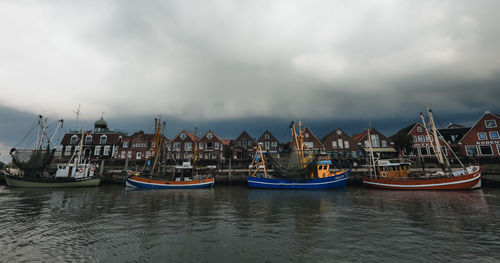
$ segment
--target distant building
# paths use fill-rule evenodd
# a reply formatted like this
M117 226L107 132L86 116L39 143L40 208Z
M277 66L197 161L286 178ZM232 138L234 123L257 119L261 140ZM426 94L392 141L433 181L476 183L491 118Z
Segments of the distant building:
M268 152L275 153L279 151L279 142L267 129L257 140L257 144L261 146L262 150L264 150Z
M172 159L172 158L178 162L181 161L192 161L193 159L194 135L190 132L186 130L183 130L175 136L170 142L170 147L168 148L169 154L167 154L167 159Z
M118 150L117 159L124 160L146 160L154 155L155 142L154 141L155 134L145 134L144 131L138 131L129 136L123 137L123 141L121 145ZM162 144L164 148L168 142L167 137L162 136L163 139Z
M316 136L314 134L310 129L306 127L303 132L303 136L304 136L303 140L303 144L308 150L312 150L316 151L323 152L325 151L325 147L320 139Z
M213 160L222 161L225 159L224 154L224 147L226 147L224 140L220 137L212 130L208 130L198 141L198 160Z
M257 144L255 140L245 131L243 131L236 139L231 141L231 145L230 146L233 152L232 154L234 158L239 159L253 158L252 157L253 155L257 146Z
M335 158L344 157L349 158L353 157L354 158L358 157L358 152L361 148L349 135L342 130L343 129L337 128L339 129L334 130L326 135L321 140L323 144L328 155Z
M415 157L419 155L425 158L435 158L434 146L434 139L433 134L429 131L420 123L416 122L400 130L395 134L401 133L410 135L412 138L412 149L403 149L402 155L405 156ZM444 138L440 138L440 143L442 152L446 155L452 154L450 153L451 148L446 145Z
M490 113L486 112L460 140L458 143L464 156L473 157L492 158L496 158L500 157L500 136L499 138L500 130L500 115Z
M384 135L374 128L370 128L370 132L373 152L377 155L379 155L383 158L388 158L393 157L397 155L397 151L393 146L393 144L389 138ZM366 130L353 136L352 138L360 148L362 148L365 154L369 152L369 146L368 131Z
M111 159L116 157L118 153L118 148L126 134L121 132L115 131L109 129L106 121L102 117L95 122L93 130L86 131L82 149L83 156L86 158L95 159ZM68 159L73 155L75 151L79 151L82 132L72 131L65 134L61 142L62 147L61 154L61 158Z
M439 133L441 134L443 138L457 155L462 154L463 154L460 145L458 144L459 142L463 137L471 128L472 127L465 127L457 124L453 124L451 122L447 128L438 129Z

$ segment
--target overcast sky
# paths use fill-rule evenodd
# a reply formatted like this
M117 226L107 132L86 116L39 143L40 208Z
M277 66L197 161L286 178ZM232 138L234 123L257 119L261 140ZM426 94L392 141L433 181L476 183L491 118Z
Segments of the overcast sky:
M106 119L132 125L142 119L161 114L188 123L221 123L225 120L242 121L247 119L258 125L258 118L286 120L306 119L316 123L345 123L358 120L360 127L368 120L414 120L427 104L436 111L453 119L478 118L486 110L499 112L500 84L500 28L497 17L500 6L499 0L483 1L406 1L402 0L346 1L236 0L124 1L34 1L2 0L0 4L0 122L10 126L14 117L41 114L73 120L73 112L81 103L83 118L89 122L98 119L103 112ZM0 131L0 146L10 144L18 131Z

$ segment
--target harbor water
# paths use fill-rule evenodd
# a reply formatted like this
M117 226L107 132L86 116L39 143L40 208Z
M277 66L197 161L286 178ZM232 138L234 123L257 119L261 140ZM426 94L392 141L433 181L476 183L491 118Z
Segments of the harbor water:
M172 190L135 190L116 185L106 185L99 187L72 189L19 189L0 186L0 258L2 262L27 262L31 261L58 262L66 261L103 262L449 262L500 262L500 188L491 188L469 191L391 191L350 187L338 190L269 190L249 189L244 186L216 186L212 189Z

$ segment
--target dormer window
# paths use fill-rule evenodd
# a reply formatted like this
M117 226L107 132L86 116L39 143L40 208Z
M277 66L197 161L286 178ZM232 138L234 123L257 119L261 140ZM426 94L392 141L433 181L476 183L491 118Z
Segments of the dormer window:
M92 142L92 136L91 135L87 135L85 138L85 144L91 144Z
M121 144L122 142L122 136L119 136L118 139L118 144Z
M106 144L107 140L107 136L106 135L102 135L100 138L100 144Z
M76 144L78 140L78 136L77 135L73 135L71 138L70 143L72 144Z
M497 126L496 121L494 120L485 120L485 124L486 128L496 128Z

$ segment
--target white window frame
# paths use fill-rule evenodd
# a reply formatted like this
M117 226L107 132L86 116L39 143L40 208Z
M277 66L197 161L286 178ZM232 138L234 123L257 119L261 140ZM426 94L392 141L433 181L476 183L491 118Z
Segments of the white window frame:
M206 139L210 139L209 140L213 138L213 135L210 133L208 133L206 137L208 138Z
M199 150L203 150L204 148L204 143L203 142L199 142Z
M184 145L184 150L187 151L191 151L192 149L192 142L185 142Z
M120 156L121 159L125 159L126 153L126 151L121 151Z
M340 137L338 140L337 138L337 143L338 149L343 149L344 148L343 144L343 141Z
M70 140L70 144L76 144L78 141L78 136L76 135L72 135Z
M127 158L130 159L132 158L132 151L128 151L127 154Z
M476 152L476 156L479 155L479 150L477 146L478 145L466 145L465 147L465 151L467 156L474 156L470 154L469 153L469 152L467 148L471 148L474 147Z
M101 146L95 146L94 152L94 156L99 156L101 151Z
M423 156L429 156L430 154L428 147L419 147L420 154ZM426 149L426 154L424 154L422 153L422 149Z
M344 147L345 149L349 149L350 148L349 141L344 141Z
M490 119L492 120L485 120L485 127L488 128L496 128L497 126L496 120ZM494 126L488 126L488 122L493 122Z
M479 152L481 155L482 156L493 156L494 154L494 153L493 149L491 145L487 144L488 145L479 145ZM490 147L491 154L483 154L482 150L481 148L483 147Z
M422 132L422 127L421 126L417 126L417 132Z
M418 138L418 142L425 142L425 136L421 135L419 135Z
M106 144L107 142L107 136L106 135L102 135L100 138L99 143L102 144ZM104 138L104 142L103 140Z
M219 142L215 142L215 150L219 150Z
M336 140L332 140L332 147L333 149L337 149L337 141Z
M497 131L493 131L489 132L490 139L495 140L500 138L499 136L499 132ZM496 138L493 138L492 134L496 134Z
M107 146L104 146L103 155L105 156L109 156L111 148L109 145L105 145Z
M142 158L142 152L138 151L137 153L136 151L136 159L139 160Z
M92 135L87 135L85 138L85 142L83 143L87 144L91 144L92 142Z
M478 139L481 140L486 140L488 139L487 134L486 132L478 132L477 135ZM481 135L484 135L484 138L481 138Z
M71 155L72 147L73 146L66 146L64 153L65 156L67 156Z
M387 141L386 140L382 140L382 145L381 143L382 147L387 147Z
M496 144L497 152L500 157L500 144Z

